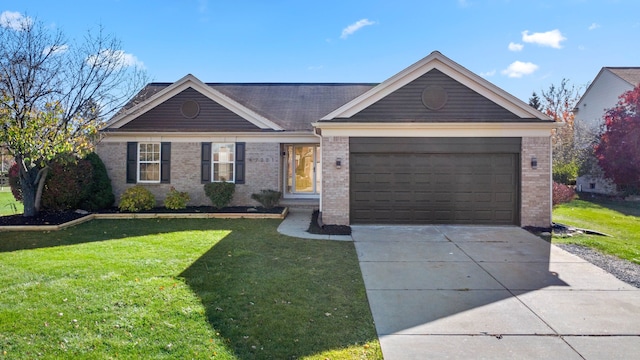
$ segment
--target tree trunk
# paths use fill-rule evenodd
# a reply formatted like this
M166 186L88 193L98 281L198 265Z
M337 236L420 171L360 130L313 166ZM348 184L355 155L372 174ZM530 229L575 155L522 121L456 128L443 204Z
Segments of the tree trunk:
M48 172L49 168L48 166L39 171L34 182L34 187L37 182L37 189L35 194L34 203L34 207L37 214L41 209L41 199L44 186Z
M24 176L21 170L20 183L22 191L24 209L23 216L28 217L32 217L38 214L35 206L36 192L36 187L33 181L29 175L29 172L25 172Z
M20 167L19 176L20 184L22 191L24 209L23 216L28 217L33 217L37 215L38 211L36 208L36 199L37 185L35 181L40 171L36 168L31 168L27 169L22 158L17 156L16 161Z

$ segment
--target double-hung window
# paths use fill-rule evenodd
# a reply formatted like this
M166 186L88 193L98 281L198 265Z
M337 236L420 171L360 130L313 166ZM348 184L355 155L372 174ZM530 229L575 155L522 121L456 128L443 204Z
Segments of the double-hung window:
M239 184L244 184L245 180L245 143L241 142L233 143L219 143L203 142L201 145L201 182L203 183L224 181Z
M171 143L167 142L127 142L126 167L126 179L127 183L170 183Z
M235 182L235 143L226 143L220 144L215 142L212 146L213 172L213 176L212 178L214 182L224 181L231 182Z
M160 168L161 160L160 143L138 143L138 182L143 183L160 183Z

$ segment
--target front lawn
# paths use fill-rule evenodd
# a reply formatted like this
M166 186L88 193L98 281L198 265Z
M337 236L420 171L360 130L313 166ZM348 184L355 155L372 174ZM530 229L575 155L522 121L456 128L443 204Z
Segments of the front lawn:
M552 242L563 243L572 243L587 246L619 257L640 264L640 203L636 202L611 201L593 200L589 201L581 200L576 200L555 207L553 213L553 221L560 223L593 230L612 235L612 237L608 237L593 235L581 235L565 238L554 236Z
M15 200L10 190L7 187L6 190L0 191L0 216L7 215L21 214L23 211L23 204Z
M96 220L57 232L0 232L0 358L60 358L273 359L309 358L326 359L382 359L353 243L294 239L277 233L278 220L147 219L143 220Z

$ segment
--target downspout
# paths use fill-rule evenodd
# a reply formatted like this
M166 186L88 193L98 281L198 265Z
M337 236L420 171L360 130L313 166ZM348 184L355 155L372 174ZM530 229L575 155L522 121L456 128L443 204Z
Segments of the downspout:
M324 183L324 176L323 169L320 169L320 171L322 182L322 186L321 184L322 191L320 195L319 202L319 213L320 211L319 218L321 219L323 207L323 195L325 187L323 181ZM324 166L324 154L322 154L323 150L322 137L321 133L321 129L314 127L314 135L317 136L320 140L321 160L322 158L321 166ZM316 173L318 173L317 169L316 168Z

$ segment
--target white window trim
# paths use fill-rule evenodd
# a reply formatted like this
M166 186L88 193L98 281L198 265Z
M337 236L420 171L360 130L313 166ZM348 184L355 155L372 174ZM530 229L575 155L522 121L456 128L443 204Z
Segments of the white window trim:
M219 143L213 142L211 146L212 151L211 156L211 182L223 182L220 180L215 180L215 170L216 164L231 164L232 168L233 178L231 179L225 179L225 182L235 183L236 173L236 144L231 142L232 143ZM232 151L233 157L233 161L216 161L215 156L216 148L224 145L228 145Z
M137 151L137 183L153 183L153 184L161 182L161 172L162 150L162 146L160 142L138 142ZM149 164L153 164L158 163L158 180L140 180L140 167L141 163ZM159 156L157 161L146 161L142 162L140 158L140 149L141 145L158 145L158 152Z

